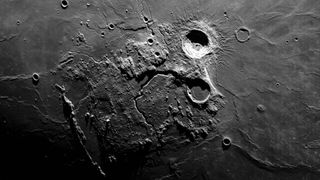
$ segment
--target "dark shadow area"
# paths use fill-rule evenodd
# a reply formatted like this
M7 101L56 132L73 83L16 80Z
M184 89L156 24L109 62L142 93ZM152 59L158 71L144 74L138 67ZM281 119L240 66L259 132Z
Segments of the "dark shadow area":
M65 9L67 8L69 3L68 2L67 0L62 0L61 2L61 6L64 10Z
M203 46L207 46L209 43L209 41L207 35L201 31L197 30L192 30L185 36L193 43L197 43Z
M1 165L1 169L0 179L66 179L73 178L71 179L86 178L99 179L95 171L90 163L85 161L83 157L76 149L72 150L60 145L58 146L53 143L46 137L42 135L26 135L0 134L1 146L0 153Z
M192 80L188 80L187 83L188 86L191 91L193 98L197 99L195 100L201 100L199 101L206 99L210 92L210 87L208 83L201 79L190 79Z

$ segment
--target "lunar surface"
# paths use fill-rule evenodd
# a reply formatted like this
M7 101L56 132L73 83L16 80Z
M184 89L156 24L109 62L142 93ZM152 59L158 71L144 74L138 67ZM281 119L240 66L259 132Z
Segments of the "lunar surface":
M77 179L132 179L147 180L151 179L166 180L176 179L191 180L270 180L316 180L320 178L320 0L111 0L2 0L0 7L0 179Z

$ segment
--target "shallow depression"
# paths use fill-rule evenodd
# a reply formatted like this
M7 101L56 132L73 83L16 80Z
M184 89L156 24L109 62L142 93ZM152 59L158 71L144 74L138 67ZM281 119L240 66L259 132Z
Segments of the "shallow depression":
M235 33L236 39L240 42L245 42L249 40L250 38L250 30L248 28L244 27L241 27L237 29Z

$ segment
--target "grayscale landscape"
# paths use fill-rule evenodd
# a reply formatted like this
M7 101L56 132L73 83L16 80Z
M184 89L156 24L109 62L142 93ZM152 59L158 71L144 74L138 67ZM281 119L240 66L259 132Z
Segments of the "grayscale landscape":
M1 0L0 15L0 179L68 179L171 180L177 179L188 180L320 180L320 0Z

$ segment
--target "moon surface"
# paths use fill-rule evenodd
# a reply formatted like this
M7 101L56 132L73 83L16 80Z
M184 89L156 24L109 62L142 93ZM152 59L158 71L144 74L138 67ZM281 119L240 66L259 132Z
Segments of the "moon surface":
M1 166L0 179L42 178L133 179L233 179L237 180L276 179L287 180L298 179L319 180L320 173L320 0L266 0L262 1L246 0L137 0L107 0L2 0L0 8L0 159Z

